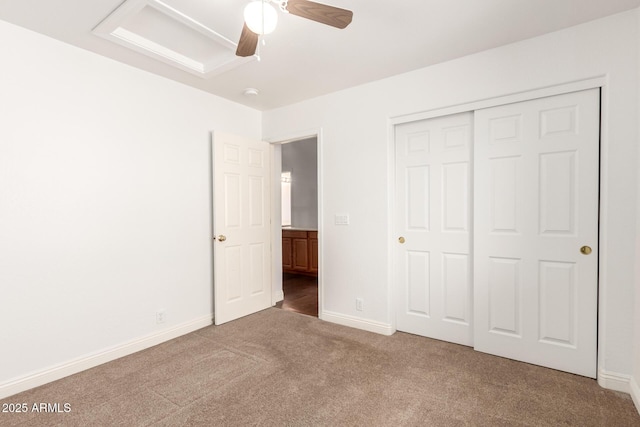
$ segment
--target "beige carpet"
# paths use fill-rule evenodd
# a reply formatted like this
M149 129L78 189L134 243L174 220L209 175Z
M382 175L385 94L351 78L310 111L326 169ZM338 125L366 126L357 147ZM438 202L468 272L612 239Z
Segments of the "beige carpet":
M506 426L640 426L640 417L629 396L600 388L594 380L483 354L466 347L400 333L387 337L323 322L314 318L273 308L219 327L208 327L155 347L7 399L1 403L28 403L30 412L18 414L0 413L0 425L65 426L141 426L148 425L171 426L193 425L202 426ZM31 406L37 402L69 404L71 411L66 413L31 413Z

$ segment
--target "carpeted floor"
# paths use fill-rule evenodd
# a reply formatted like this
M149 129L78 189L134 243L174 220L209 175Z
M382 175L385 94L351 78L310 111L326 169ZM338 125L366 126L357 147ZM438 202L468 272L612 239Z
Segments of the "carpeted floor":
M219 327L211 326L155 347L4 400L0 403L27 403L30 407L37 402L69 404L70 413L0 413L0 425L60 426L184 426L492 426L640 426L640 417L629 396L600 388L594 380L475 352L470 348L401 333L388 337L323 322L315 318L272 308Z

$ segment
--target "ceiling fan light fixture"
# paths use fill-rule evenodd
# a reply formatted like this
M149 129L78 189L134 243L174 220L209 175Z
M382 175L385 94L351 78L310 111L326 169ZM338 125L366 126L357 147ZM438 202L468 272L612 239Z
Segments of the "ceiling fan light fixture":
M247 5L244 10L244 18L247 26L253 33L263 35L268 34L274 31L276 27L278 18L278 14L275 8L268 2L261 0L255 0L248 4Z

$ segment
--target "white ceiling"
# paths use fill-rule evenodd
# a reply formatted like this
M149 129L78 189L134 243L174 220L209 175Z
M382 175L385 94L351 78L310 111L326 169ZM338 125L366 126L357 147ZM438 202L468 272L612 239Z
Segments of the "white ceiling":
M261 48L261 60L247 61L216 75L199 76L120 45L94 34L92 30L120 6L123 0L0 0L0 19L16 24L150 72L163 76L260 110L268 110L339 90L539 35L638 7L640 0L323 0L320 2L354 11L353 23L343 31L280 12L278 26L274 33L264 37L266 45ZM242 28L242 11L248 0L161 0L168 5L236 43ZM244 88L258 88L260 93L256 98L243 95Z

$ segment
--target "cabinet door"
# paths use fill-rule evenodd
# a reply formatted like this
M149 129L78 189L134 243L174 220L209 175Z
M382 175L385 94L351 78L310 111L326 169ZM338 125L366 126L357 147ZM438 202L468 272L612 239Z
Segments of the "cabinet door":
M292 248L292 238L283 237L282 242L282 257L283 269L293 269Z
M309 271L313 273L318 273L318 245L317 232L310 233L309 234Z
M309 255L308 240L305 238L296 238L292 240L293 265L293 269L297 271L303 271L305 272L309 270Z

